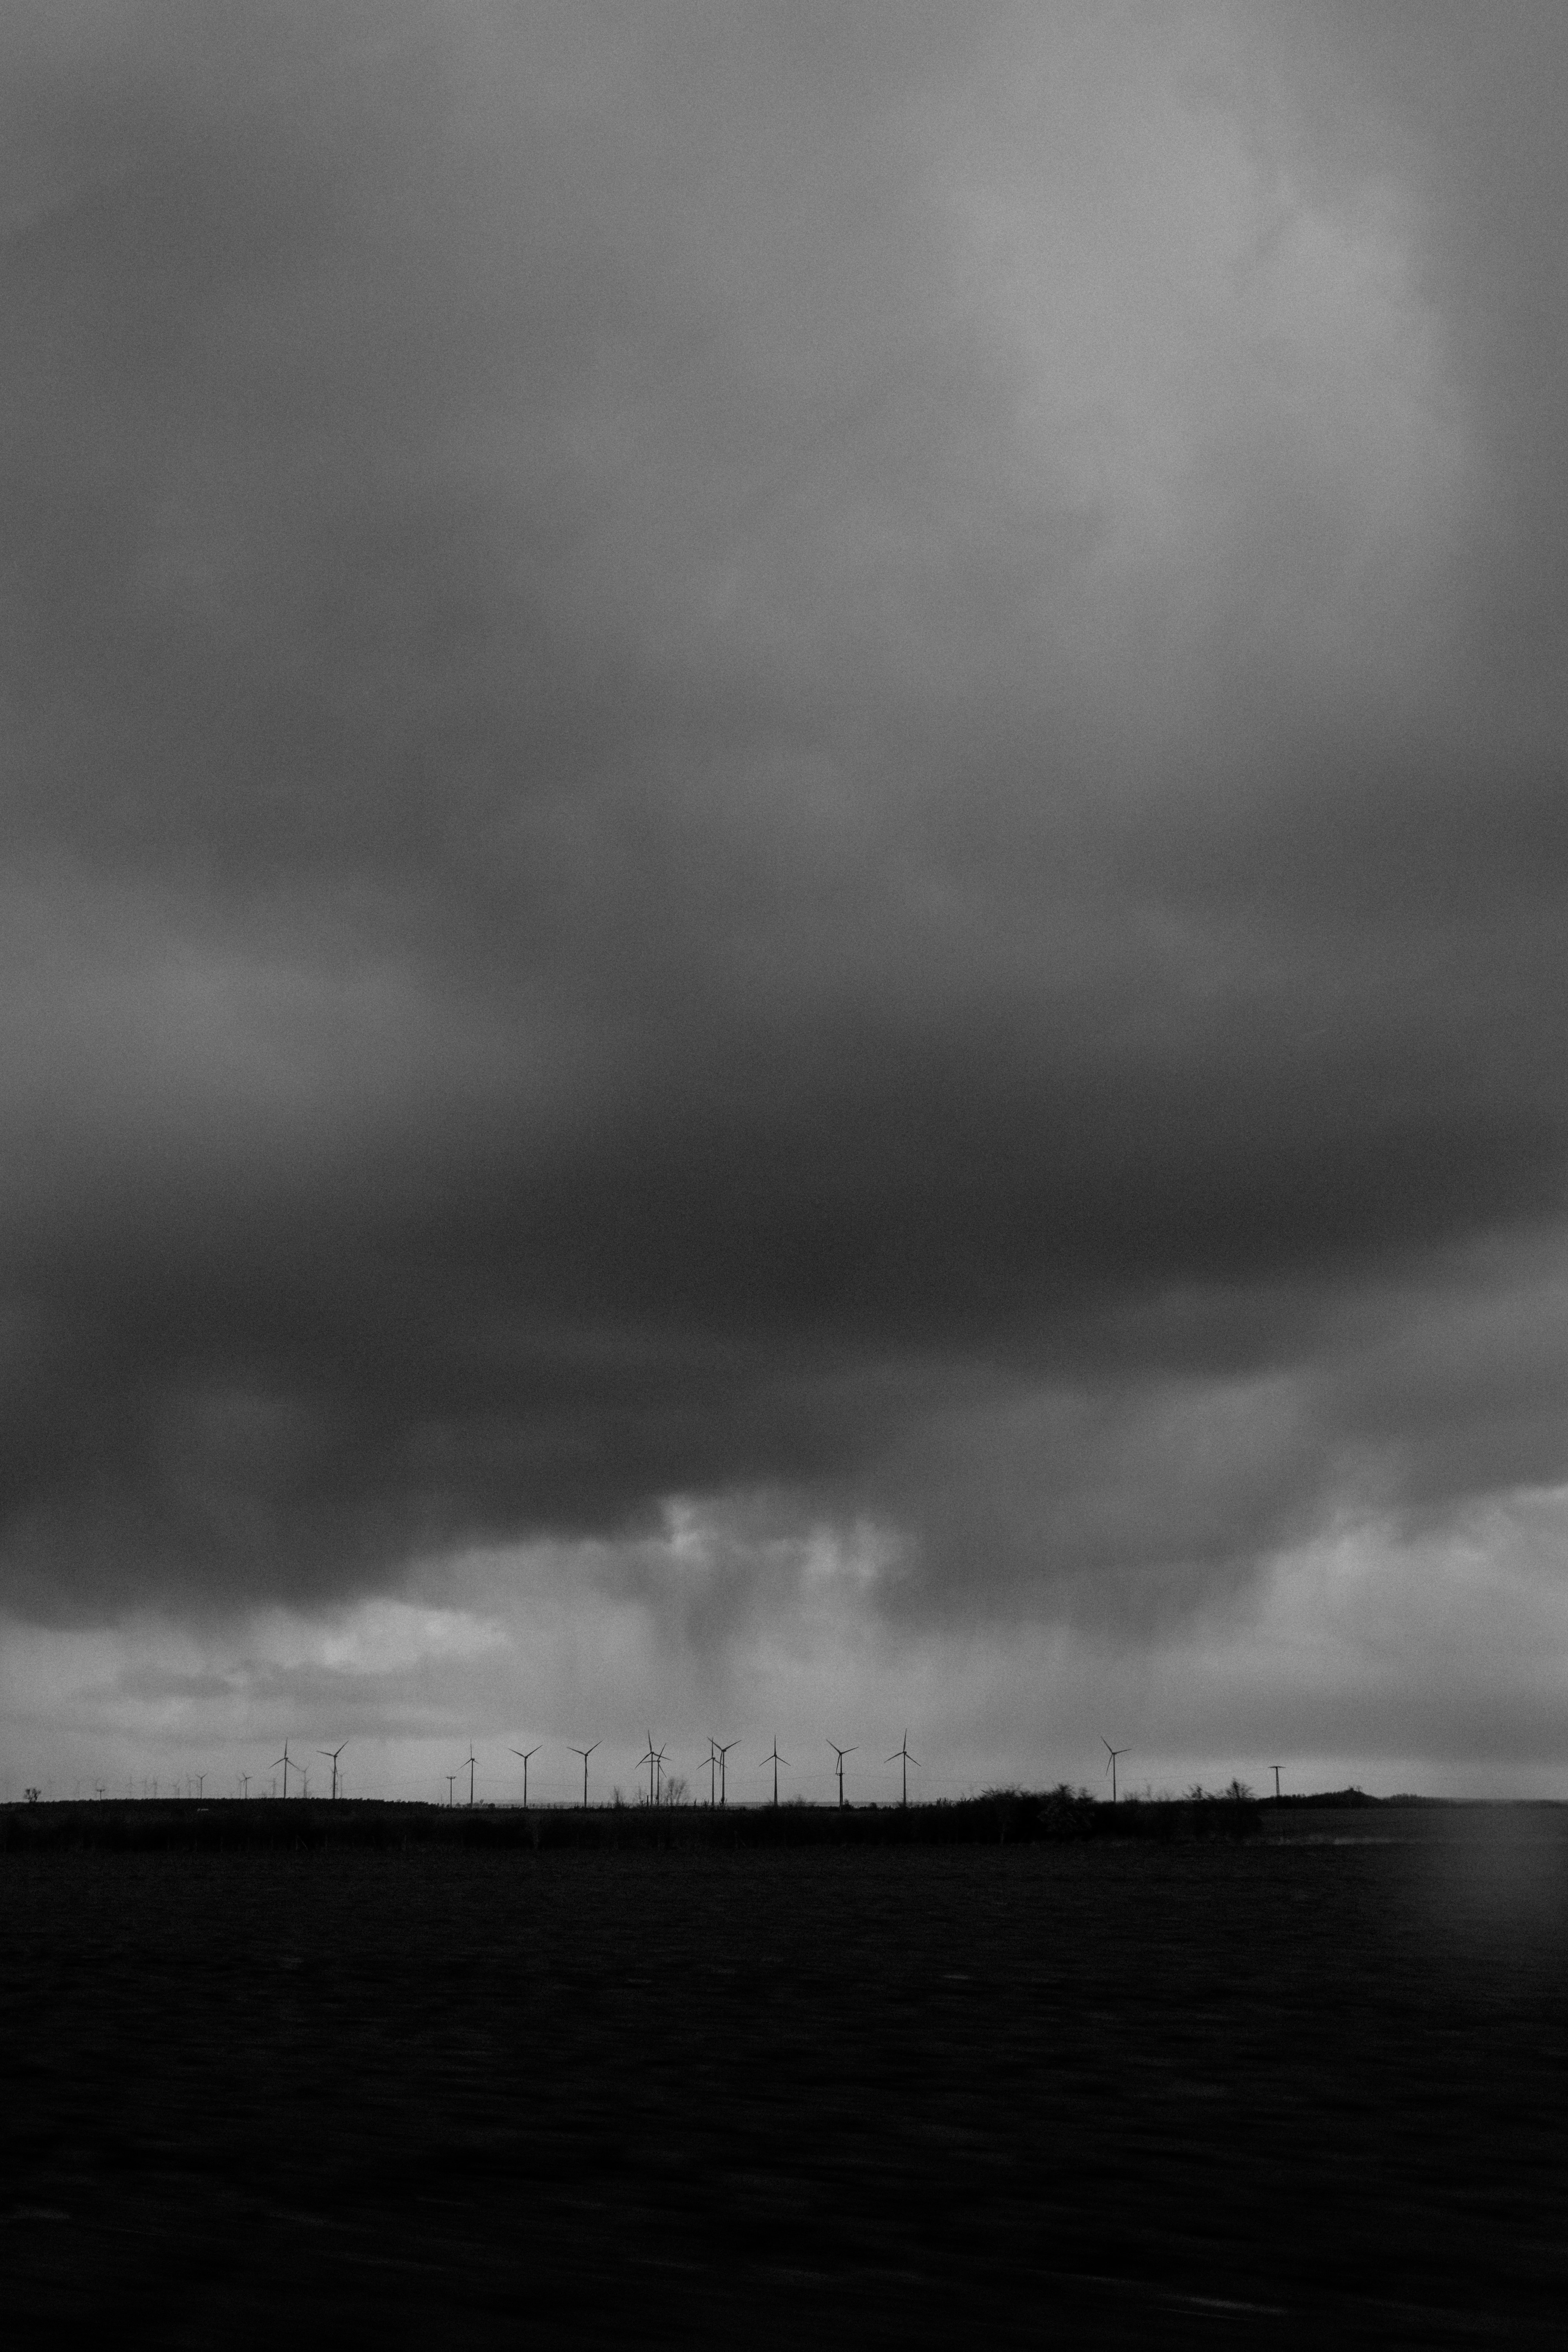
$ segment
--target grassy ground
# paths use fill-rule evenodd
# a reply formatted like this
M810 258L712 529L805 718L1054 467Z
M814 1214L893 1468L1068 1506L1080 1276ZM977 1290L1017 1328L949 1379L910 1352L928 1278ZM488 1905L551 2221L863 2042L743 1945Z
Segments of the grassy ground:
M1508 1849L1271 1842L483 1853L468 1850L9 1853L0 1858L0 2241L10 2342L56 2342L69 2323L163 2346L353 2344L1557 2344L1568 2295L1568 2156L1560 2129L1568 2071L1561 1842L1524 1839Z

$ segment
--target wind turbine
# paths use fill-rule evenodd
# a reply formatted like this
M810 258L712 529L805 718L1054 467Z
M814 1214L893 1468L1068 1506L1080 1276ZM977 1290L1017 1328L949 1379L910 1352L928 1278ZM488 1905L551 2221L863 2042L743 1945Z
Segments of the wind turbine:
M838 1783L838 1801L840 1809L844 1809L844 1759L848 1753L858 1752L855 1747L841 1748L829 1739L826 1743L835 1751L837 1761L837 1776Z
M288 1743L286 1739L283 1753L279 1759L274 1760L274 1765L271 1769L276 1769L280 1764L283 1770L283 1800L287 1800L288 1777L290 1761L288 1750ZM296 1771L300 1769L297 1765Z
M769 1758L760 1760L763 1766L771 1762L773 1769L773 1803L776 1809L778 1801L778 1790L777 1771L782 1763L785 1769L790 1769L788 1761L781 1757L777 1749L775 1738L773 1750Z
M718 1757L713 1740L710 1734L710 1756L706 1762L710 1774L710 1804L711 1810L714 1804L717 1781Z
M541 1742L528 1751L510 1751L521 1759L524 1765L523 1784L523 1809L528 1810L528 1762L532 1754L539 1752Z
M458 1771L450 1772L446 1774L448 1783L448 1806L454 1803L453 1790L456 1779L460 1776L460 1767Z
M649 1769L649 1801L650 1807L656 1803L655 1788L655 1774L660 1760L661 1751L654 1750L650 1730L647 1748L644 1755L637 1759L638 1769L646 1762Z
M339 1776L338 1760L348 1743L345 1739L337 1749L332 1751L317 1751L319 1755L330 1760L332 1766L331 1799L334 1802L337 1799Z
M920 1762L907 1749L907 1727L900 1748L884 1760L888 1762L902 1759L902 1787L901 1804L907 1809L907 1773L910 1763L913 1763L920 1769Z
M250 1776L243 1772L238 1775L242 1787L242 1798L248 1799L248 1783Z
M726 1767L727 1753L740 1741L732 1740L728 1743L721 1743L711 1739L711 1746L719 1759L720 1806L724 1806L727 1801Z
M588 1799L588 1759L601 1742L597 1740L585 1749L572 1748L571 1752L577 1753L583 1758L584 1769L584 1789L583 1808L587 1810Z
M466 1764L470 1773L470 1790L468 1804L471 1809L474 1801L476 1758L470 1741L470 1755Z
M1113 1805L1117 1801L1117 1780L1116 1767L1118 1757L1131 1751L1126 1748L1115 1748L1102 1737L1102 1745L1107 1748L1108 1759L1106 1770L1112 1779L1112 1798Z
M1280 1777L1281 1767L1279 1763L1271 1764L1270 1769L1273 1772L1276 1781L1275 1799L1277 1803L1280 1801Z

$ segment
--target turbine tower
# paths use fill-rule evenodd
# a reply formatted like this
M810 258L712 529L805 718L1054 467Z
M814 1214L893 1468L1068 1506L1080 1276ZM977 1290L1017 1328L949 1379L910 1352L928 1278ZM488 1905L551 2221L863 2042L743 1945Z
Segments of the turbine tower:
M1113 1805L1117 1801L1117 1759L1130 1750L1126 1748L1115 1748L1102 1737L1102 1744L1107 1749L1108 1760L1106 1770L1112 1779L1112 1798Z
M510 1751L516 1757L520 1758L524 1766L523 1781L523 1809L528 1810L528 1762L532 1754L539 1752L541 1743L527 1751Z
M584 1787L583 1808L587 1810L588 1801L588 1759L601 1742L596 1741L587 1748L583 1749L573 1748L571 1751L581 1756L584 1761Z
M900 1748L884 1760L888 1762L902 1759L902 1782L901 1805L907 1809L907 1774L910 1764L913 1763L920 1769L920 1761L910 1753L907 1747L907 1727Z
M340 1744L339 1749L330 1751L318 1751L318 1754L331 1761L332 1767L331 1799L334 1802L338 1797L339 1771L338 1760L348 1744L346 1740Z
M790 1769L787 1759L783 1759L777 1750L776 1737L770 1758L760 1759L763 1766L772 1763L773 1769L773 1804L776 1808L778 1801L778 1769L782 1763L785 1769Z
M844 1759L848 1753L858 1752L856 1747L842 1748L829 1739L826 1743L834 1750L837 1761L836 1768L838 1785L838 1805L841 1810L845 1805L844 1784Z

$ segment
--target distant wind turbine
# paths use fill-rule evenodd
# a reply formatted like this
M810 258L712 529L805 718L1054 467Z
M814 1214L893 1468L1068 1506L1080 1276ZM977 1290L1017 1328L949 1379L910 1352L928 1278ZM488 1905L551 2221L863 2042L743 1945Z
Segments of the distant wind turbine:
M1117 1759L1130 1750L1126 1748L1115 1748L1102 1737L1102 1744L1107 1749L1108 1760L1106 1770L1112 1779L1112 1798L1113 1805L1117 1801Z
M907 1727L900 1748L884 1760L888 1762L902 1759L902 1785L901 1804L907 1809L907 1774L910 1764L913 1763L920 1769L920 1761L907 1750Z
M541 1742L528 1751L510 1751L523 1762L524 1769L523 1779L523 1809L528 1810L528 1765L530 1757L540 1750Z
M348 1743L345 1739L340 1746L338 1749L331 1751L317 1751L318 1754L331 1761L332 1769L331 1791L331 1799L334 1802L338 1797L339 1768L338 1760Z
M288 1790L288 1777L290 1761L286 1739L283 1753L279 1759L274 1760L274 1765L271 1769L276 1769L280 1764L283 1771L283 1797L286 1801ZM295 1766L296 1771L300 1768Z
M571 1752L579 1754L584 1761L584 1787L583 1808L587 1810L588 1801L588 1759L602 1741L596 1741L584 1749L571 1748Z
M697 1768L699 1771L702 1769L709 1769L710 1775L710 1809L714 1807L717 1781L718 1756L714 1743L710 1734L710 1755L705 1767L700 1765Z
M449 1772L445 1775L448 1782L448 1804L450 1808L455 1802L453 1792L456 1779L460 1776L460 1769L457 1771Z
M737 1739L724 1744L713 1739L711 1744L719 1760L719 1801L721 1808L727 1801L726 1765L727 1755L734 1746L740 1744Z
M466 1763L470 1774L470 1790L468 1803L470 1809L474 1803L475 1785L475 1772L477 1760L470 1741L470 1754Z
M656 1786L655 1776L659 1765L661 1753L654 1748L650 1730L647 1748L643 1756L637 1759L638 1769L646 1762L649 1770L649 1802L651 1808L656 1802Z
M1276 1782L1275 1797L1277 1803L1280 1801L1280 1777L1281 1767L1279 1763L1271 1764L1270 1769L1273 1772Z
M782 1763L785 1769L791 1769L787 1759L783 1759L776 1748L776 1737L770 1757L760 1760L763 1766L772 1763L773 1769L773 1804L776 1808L778 1801L778 1769Z
M843 1809L845 1804L844 1787L844 1759L848 1753L858 1752L856 1747L842 1748L828 1739L826 1743L835 1751L837 1762L836 1768L838 1785L838 1808Z

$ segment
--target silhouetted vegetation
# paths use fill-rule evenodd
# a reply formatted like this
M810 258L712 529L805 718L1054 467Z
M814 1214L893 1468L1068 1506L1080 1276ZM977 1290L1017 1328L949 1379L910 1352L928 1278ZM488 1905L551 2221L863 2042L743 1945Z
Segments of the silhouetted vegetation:
M768 1849L782 1847L1016 1844L1088 1841L1182 1841L1247 1838L1259 1833L1264 1808L1237 1782L1221 1795L1194 1790L1179 1799L1125 1798L1114 1805L1064 1782L1047 1792L1000 1788L970 1799L921 1803L843 1807L787 1801L779 1805L712 1807L704 1803L592 1807L468 1807L359 1800L83 1801L0 1809L0 1850L202 1851L437 1847L483 1851L659 1850L681 1847Z
M1369 1794L1358 1787L1352 1786L1339 1790L1304 1794L1284 1794L1268 1801L1280 1806L1297 1809L1355 1809L1374 1807L1385 1803L1408 1803L1426 1801L1405 1797L1384 1800Z

